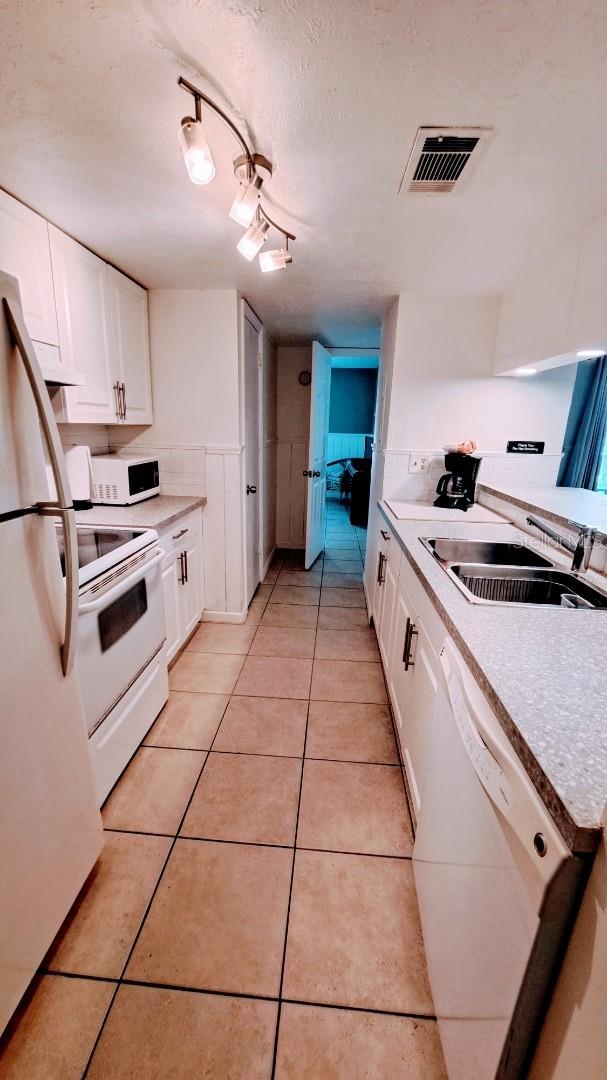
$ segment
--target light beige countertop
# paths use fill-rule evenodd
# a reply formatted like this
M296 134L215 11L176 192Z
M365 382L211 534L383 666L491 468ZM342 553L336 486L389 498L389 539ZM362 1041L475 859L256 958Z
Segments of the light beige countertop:
M91 510L76 511L77 524L117 526L127 526L135 528L152 528L161 532L180 518L206 505L206 498L197 496L158 495L130 506L94 505Z
M524 510L542 515L548 520L566 527L569 521L598 528L597 529L607 541L607 495L585 489L561 487L539 487L505 484L491 485L480 482L477 486L478 491L501 498Z
M502 540L529 540L528 536L509 523L407 521L396 519L384 502L379 504L380 510L396 535L405 555L492 706L528 774L572 850L592 851L600 835L607 796L607 611L540 607L530 608L471 604L424 546L419 537L440 536ZM537 513L545 512L547 499L541 496L540 505L528 504ZM554 553L554 564L568 567L571 560ZM591 573L591 578L605 585L605 579Z

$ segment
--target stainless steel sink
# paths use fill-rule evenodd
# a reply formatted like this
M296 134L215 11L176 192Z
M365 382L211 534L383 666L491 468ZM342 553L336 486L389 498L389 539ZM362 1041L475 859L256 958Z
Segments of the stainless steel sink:
M595 609L607 609L607 594L571 572L549 569L522 567L493 567L469 564L452 565L446 570L467 598L474 603L487 604Z
M422 543L445 568L453 564L470 563L491 566L539 567L552 567L553 563L532 549L521 543L493 542L478 540L443 538L423 538Z

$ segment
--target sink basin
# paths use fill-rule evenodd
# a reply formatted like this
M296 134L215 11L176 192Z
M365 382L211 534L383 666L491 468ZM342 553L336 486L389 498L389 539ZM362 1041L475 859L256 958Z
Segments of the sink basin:
M595 609L607 609L607 595L575 574L561 570L518 567L492 567L470 564L450 565L447 571L471 602L489 604Z
M493 566L537 567L552 567L553 563L532 549L523 544L447 538L423 538L422 543L444 567L456 563L469 563Z

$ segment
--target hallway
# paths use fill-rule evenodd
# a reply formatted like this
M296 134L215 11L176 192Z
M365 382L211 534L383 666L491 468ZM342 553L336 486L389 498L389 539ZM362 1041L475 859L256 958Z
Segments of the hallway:
M193 1078L344 1080L442 1080L445 1075L426 971L411 865L412 835L374 631L368 628L362 583L365 531L351 528L345 508L337 503L328 507L325 555L306 573L301 552L280 552L254 598L245 625L203 623L170 673L171 698L103 808L106 849L77 906L47 958L45 971L0 1060L0 1078Z

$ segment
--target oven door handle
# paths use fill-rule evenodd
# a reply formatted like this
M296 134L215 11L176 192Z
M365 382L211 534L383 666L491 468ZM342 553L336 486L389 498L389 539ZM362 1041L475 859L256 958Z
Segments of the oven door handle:
M161 562L166 554L159 548L150 559L143 563L131 574L126 576L112 588L102 594L94 600L79 604L79 614L88 614L106 606L147 575L150 570Z

